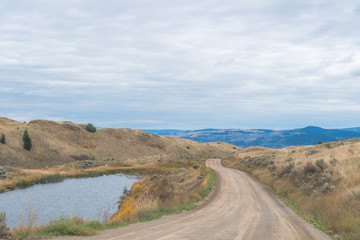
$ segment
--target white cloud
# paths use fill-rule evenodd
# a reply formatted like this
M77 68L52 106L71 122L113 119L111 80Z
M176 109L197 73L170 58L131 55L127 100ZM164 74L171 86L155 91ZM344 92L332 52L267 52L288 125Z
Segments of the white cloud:
M283 0L261 1L182 1L178 2L160 1L117 1L79 0L49 1L37 0L29 2L24 0L14 1L7 0L0 3L0 61L1 103L0 112L6 116L33 116L54 117L78 121L107 122L108 126L176 128L225 127L273 127L282 128L302 126L313 121L322 125L355 125L360 120L357 113L360 102L358 97L360 72L359 35L356 30L360 23L359 4L355 1L287 1ZM333 114L333 120L329 120L329 114ZM288 116L296 116L296 120Z

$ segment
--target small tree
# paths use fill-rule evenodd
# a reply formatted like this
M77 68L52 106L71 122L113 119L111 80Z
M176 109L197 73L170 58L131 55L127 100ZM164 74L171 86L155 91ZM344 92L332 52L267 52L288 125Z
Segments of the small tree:
M24 132L23 139L23 145L24 149L29 150L32 148L32 144L31 139L28 133L27 128Z
M0 139L0 143L5 144L6 144L6 138L4 133L3 132Z
M85 128L87 131L92 132L96 132L96 128L92 123L88 123Z

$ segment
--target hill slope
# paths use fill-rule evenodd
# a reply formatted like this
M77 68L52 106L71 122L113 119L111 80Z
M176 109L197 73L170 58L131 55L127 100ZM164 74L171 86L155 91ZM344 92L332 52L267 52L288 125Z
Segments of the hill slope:
M159 136L149 133L137 130L125 129L112 129L108 128L98 129L94 134L85 130L85 125L68 122L58 122L46 120L34 120L28 123L24 123L5 118L0 118L0 134L4 133L6 137L6 144L0 144L0 165L6 165L18 167L34 168L55 166L76 161L95 159L99 161L112 160L127 159L127 161L137 161L141 158L150 157L155 161L160 160L163 156L176 155L183 158L200 156L204 157L210 154L214 157L219 156L225 153L219 146L230 149L230 147L223 144L217 146L199 143L182 139ZM25 129L27 129L32 140L32 147L31 151L25 150L22 145L22 137Z

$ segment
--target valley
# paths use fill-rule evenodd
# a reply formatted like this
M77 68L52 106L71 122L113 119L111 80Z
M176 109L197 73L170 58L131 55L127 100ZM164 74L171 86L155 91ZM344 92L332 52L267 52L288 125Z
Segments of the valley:
M6 144L0 144L1 176L0 191L5 192L38 184L64 181L65 179L91 177L115 174L128 174L142 176L143 180L137 181L121 200L118 211L100 222L71 216L54 220L42 226L25 224L13 230L14 235L20 237L41 237L74 235L81 236L94 235L93 239L133 239L221 239L226 237L230 239L261 239L266 236L270 239L358 239L360 235L358 228L360 211L358 193L360 189L359 167L360 143L357 138L306 146L295 146L278 149L259 147L242 148L226 143L200 143L185 139L157 135L137 130L125 129L99 129L94 132L87 131L84 124L39 120L23 123L7 119L1 119L0 131L4 132L7 138ZM33 145L31 150L24 149L21 140L22 132L27 129ZM91 237L77 237L73 239L92 239ZM139 224L143 231L134 231ZM67 240L73 237L62 237ZM176 213L177 215L163 216Z

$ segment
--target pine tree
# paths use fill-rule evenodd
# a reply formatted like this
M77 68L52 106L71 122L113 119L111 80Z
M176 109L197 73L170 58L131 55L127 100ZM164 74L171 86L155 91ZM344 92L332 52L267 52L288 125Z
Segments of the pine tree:
M3 132L0 139L0 143L5 144L6 144L6 138L4 133Z
M32 145L31 139L27 131L27 128L24 132L23 139L23 145L24 149L29 150L31 149Z

